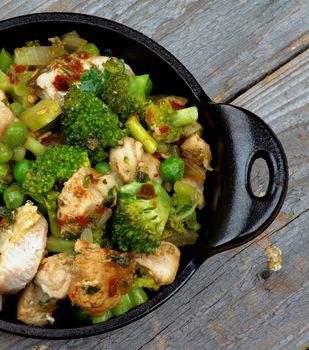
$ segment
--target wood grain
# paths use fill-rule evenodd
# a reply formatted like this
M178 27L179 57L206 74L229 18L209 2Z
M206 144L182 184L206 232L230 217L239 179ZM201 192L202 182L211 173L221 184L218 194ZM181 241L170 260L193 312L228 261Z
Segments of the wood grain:
M277 219L263 235L247 245L212 258L202 266L184 288L163 306L143 319L115 332L86 339L55 341L46 341L31 339L0 333L0 349L22 350L27 349L118 349L229 349L252 349L295 350L309 345L309 238L308 233L309 153L308 123L309 107L309 51L304 51L309 42L308 27L309 4L306 0L258 1L188 1L138 1L134 0L98 1L93 0L57 1L33 1L2 0L0 4L0 19L32 12L53 11L69 11L89 13L113 19L139 30L158 41L178 57L194 74L210 96L218 101L230 99L265 76L265 78L232 102L251 110L262 117L278 134L287 152L290 171L290 182L288 196L283 208ZM266 267L265 247L270 243L279 246L283 252L283 269L265 280L260 276ZM290 62L274 70L294 57Z
M307 48L309 44L309 2L305 0L242 0L238 1L222 0L179 0L159 0L155 1L147 0L116 0L112 1L104 0L43 1L39 0L26 1L14 0L2 0L0 6L0 19L7 18L28 13L51 11L67 11L88 13L112 19L132 27L153 38L164 46L179 58L196 77L210 97L218 101L229 101L235 96Z
M290 168L290 184L287 199L281 212L276 220L265 233L245 246L216 256L204 263L188 283L170 300L160 308L143 319L111 333L85 339L50 341L29 339L1 333L0 349L24 350L29 349L75 349L149 349L153 350L162 349L226 349L230 350L249 349L296 350L309 344L309 239L308 231L309 215L308 195L309 191L309 140L308 136L309 120L309 49L250 89L232 103L252 110L268 122L278 134L286 150ZM263 278L263 272L267 267L264 250L270 243L280 247L283 253L283 269L279 272L270 274L269 278Z

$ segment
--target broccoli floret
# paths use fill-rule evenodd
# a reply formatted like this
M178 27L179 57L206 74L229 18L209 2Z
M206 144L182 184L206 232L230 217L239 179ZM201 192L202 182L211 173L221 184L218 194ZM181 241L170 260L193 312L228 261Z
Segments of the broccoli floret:
M171 199L165 191L162 186L152 181L147 183L141 183L135 182L122 186L120 190L119 200L112 223L111 234L111 239L121 251L125 251L132 250L138 253L153 253L160 243L165 225L167 221L172 203Z
M180 181L177 181L174 186L173 205L170 211L169 217L163 233L163 238L173 243L177 246L181 246L190 244L194 244L199 235L197 233L201 226L197 220L196 211L196 207L199 201L201 194L190 185Z
M172 106L168 100L160 100L155 103L153 102L149 104L146 108L146 115L145 119L148 126L153 133L153 137L158 141L169 143L178 141L184 133L183 127L192 123L198 119L198 112L196 107L190 107L182 109L176 110L173 109Z
M49 148L41 155L36 158L31 169L28 172L22 185L24 192L31 195L39 194L49 192L53 187L57 181L61 181L69 179L76 172L82 167L90 167L90 162L87 153L80 148L80 147L64 145L56 145Z
M126 135L128 131L120 129L117 115L111 112L109 108L97 97L94 94L81 91L77 86L72 85L69 90L66 96L63 108L62 127L63 139L65 144L79 146L86 150L91 160L96 163L105 159L108 155L107 151L111 147L117 146L120 139Z
M119 115L121 121L125 121L129 117L134 114L143 114L145 103L146 105L146 97L151 92L152 84L148 74L138 76L134 75L130 76L125 73L125 66L122 60L115 61L115 60L111 58L104 64L105 70L108 74L108 78L106 79L104 91L102 96L103 100L113 111Z
M151 290L158 291L160 287L151 277L145 275L135 279L133 283L133 287L146 288Z

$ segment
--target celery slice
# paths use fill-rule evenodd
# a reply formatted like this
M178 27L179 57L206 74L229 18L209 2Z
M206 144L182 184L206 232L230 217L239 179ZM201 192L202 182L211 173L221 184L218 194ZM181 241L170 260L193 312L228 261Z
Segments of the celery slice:
M47 125L55 119L61 114L61 109L60 104L56 100L48 99L41 100L32 107L28 109L20 114L20 118L32 131L36 131L42 128Z
M61 47L47 46L34 46L30 47L24 47L15 49L15 56L14 63L18 65L47 65L52 62L55 58L63 55L66 53L65 49Z

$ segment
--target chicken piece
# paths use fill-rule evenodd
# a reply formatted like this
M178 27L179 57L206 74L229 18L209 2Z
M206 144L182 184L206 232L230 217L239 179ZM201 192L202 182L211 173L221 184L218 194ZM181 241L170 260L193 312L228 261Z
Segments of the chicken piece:
M41 260L43 256L47 240L48 224L45 218L38 212L38 208L28 201L25 205L17 208L14 223L6 228L0 228L0 294L15 294L26 286L34 277L38 269Z
M72 276L72 280L69 291L69 297L74 304L85 310L87 314L94 316L98 316L103 314L114 307L118 304L123 294L126 294L132 285L135 268L134 263L130 261L128 253L120 254L101 247L99 245L80 240L77 240L75 247L77 254L73 263Z
M146 152L144 152L140 163L139 163L137 168L139 172L144 173L148 175L149 179L157 182L162 185L162 179L160 176L160 161L156 158L150 154Z
M5 101L6 99L6 94L4 90L0 89L0 101Z
M3 137L8 127L16 118L10 108L2 101L0 101L0 143L1 141L2 143Z
M156 254L140 254L135 257L135 261L137 265L137 268L139 268L148 275L160 286L171 284L175 279L179 267L180 257L180 250L176 246L169 242L162 241L160 245L156 250Z
M69 232L74 234L78 234L86 227L90 225L98 225L101 227L110 217L112 213L111 207L116 204L117 192L116 193L117 183L112 175L102 175L95 170L90 168L82 167L66 182L58 199L58 210L57 215L58 223L61 228L61 234L65 236L65 232Z
M41 263L38 271L35 277L34 282L37 286L41 287L42 290L52 298L61 299L67 297L72 275L71 276L72 265L74 260L73 256L66 253L60 253L44 258Z
M190 136L197 133L199 136L202 131L202 125L196 121L192 123L183 127L183 129L184 137L188 138Z
M119 142L119 146L111 149L109 154L110 164L112 169L122 182L126 183L130 183L136 179L137 169L138 164L142 161L143 152L143 144L131 137L125 137Z
M54 60L49 66L46 72L39 75L36 80L37 86L41 89L40 94L42 98L50 98L56 100L62 105L64 101L64 97L71 82L78 84L79 82L79 77L81 73L93 67L99 69L100 71L104 71L104 64L111 58L107 56L96 56L92 55L87 58L83 53L77 52L70 55L65 55ZM61 90L55 81L57 76L64 77L64 86L61 85ZM129 75L135 75L129 66L125 64L126 73Z
M57 306L57 299L51 299L48 294L44 293L41 288L35 285L31 282L25 289L20 296L18 301L17 308L17 319L29 325L37 326L41 326L41 327L54 322L54 318L52 317L52 313L56 310Z
M183 156L194 161L195 163L199 165L203 165L206 170L213 170L210 165L210 164L212 160L212 156L209 144L208 144L196 133L189 137L182 143L181 147Z
M199 201L198 202L198 209L203 209L206 203L205 202L204 191L204 187L203 183L199 182L198 182L191 177L184 177L181 181L190 185L200 192L201 196Z

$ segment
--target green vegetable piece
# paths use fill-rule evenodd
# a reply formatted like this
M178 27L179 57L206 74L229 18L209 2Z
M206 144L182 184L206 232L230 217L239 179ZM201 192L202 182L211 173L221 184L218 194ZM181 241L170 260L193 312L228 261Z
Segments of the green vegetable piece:
M133 307L134 307L138 306L144 303L148 300L148 297L144 290L142 288L134 287L133 288L132 287L128 293Z
M33 46L29 47L16 48L14 52L15 56L14 63L18 65L23 65L40 66L49 64L57 57L64 55L67 52L62 47L50 46Z
M41 155L36 158L31 169L27 174L24 182L23 183L23 188L26 193L31 195L39 193L40 194L48 192L52 189L56 181L62 181L67 180L82 167L90 167L90 162L86 152L80 148L75 146L61 145L56 145L50 147Z
M21 103L17 102L14 102L10 104L10 106L14 114L14 115L19 116L20 116L21 113L26 109Z
M118 316L123 314L127 312L134 307L131 299L129 295L129 292L121 297L119 304L113 308L113 314L114 316Z
M160 167L160 174L164 180L171 181L176 181L182 179L184 175L184 161L179 157L171 157L162 161Z
M157 147L157 142L152 137L143 127L140 123L135 116L131 116L124 125L129 129L130 129L131 133L134 138L142 143L145 149L148 153L152 154L156 151Z
M176 181L174 185L174 190L177 195L177 205L180 206L187 205L191 205L198 202L201 196L201 193L192 186L191 185L181 181Z
M26 149L23 146L19 146L19 147L14 148L13 152L13 156L12 159L17 162L18 161L20 161L24 159L26 153Z
M133 285L133 287L140 288L146 288L151 290L158 291L160 287L161 286L157 285L155 281L150 277L145 275L143 276L138 278L134 280Z
M27 129L25 125L21 122L17 121L18 122L12 122L8 127L3 137L3 142L10 147L13 148L21 146L24 142L27 136Z
M80 37L78 33L76 31L72 31L63 35L61 38L62 43L67 51L70 53L75 51L80 47L84 46L87 42L88 41Z
M21 185L17 183L13 183L4 191L3 195L3 199L7 208L11 209L15 209L23 204L25 200L25 196L22 192L21 189Z
M97 69L98 68L91 67L90 69L85 72L81 75L79 88L81 92L92 93L99 97L102 95L104 88L105 81L107 76L106 71L102 72Z
M61 108L59 102L55 100L49 99L43 99L30 108L20 114L20 118L32 131L36 131L42 128L47 125L58 117L61 113Z
M146 183L141 183L135 182L122 186L119 194L118 203L112 223L111 234L112 241L123 251L127 251L132 250L137 253L153 253L160 243L165 225L168 219L170 209L172 205L172 201L161 185L153 181Z
M97 46L93 43L88 43L78 48L77 51L85 51L91 54L96 55L100 55L100 52Z
M13 156L13 151L6 145L1 143L0 146L0 163L3 164L9 162L10 160Z
M171 120L171 125L175 127L180 127L191 124L196 121L197 121L198 117L198 110L196 106L186 108L177 110Z
M42 144L33 137L32 136L28 136L25 143L24 144L25 149L30 151L31 152L36 156L39 156L43 154L48 148Z
M96 170L103 175L110 173L111 169L109 163L105 161L101 162L100 162L95 165L95 170Z
M8 164L0 163L0 180L4 180L6 177L8 173L9 167L9 165Z
M47 240L47 244L46 247L49 252L56 253L68 253L72 255L74 255L76 254L74 250L75 241L71 241L56 237L50 236L49 236Z
M16 181L20 183L22 183L25 179L27 173L32 167L32 161L31 161L27 159L22 159L24 160L19 161L14 165L13 170L13 175Z
M92 323L95 324L101 323L105 322L114 316L113 314L113 310L109 310L106 312L101 316L95 316L91 317Z
M7 73L11 64L13 63L13 59L11 54L3 48L2 49L0 53L0 69L5 73Z
M141 76L136 75L132 76L129 77L130 81L128 92L128 95L133 98L134 98L139 101L144 101L146 96L147 96L151 93L152 87L152 82L148 74L144 74L146 75L139 75Z
M110 147L116 147L119 143L120 139L127 135L128 131L120 128L119 123L118 116L110 110L108 106L93 94L86 93L81 91L73 84L66 95L63 110L63 114L61 119L62 125L62 132L64 143L68 145L76 145L81 147L86 150L91 160L94 164L107 158Z
M75 318L80 321L86 321L90 319L90 317L84 310L75 308L73 313L74 313Z

